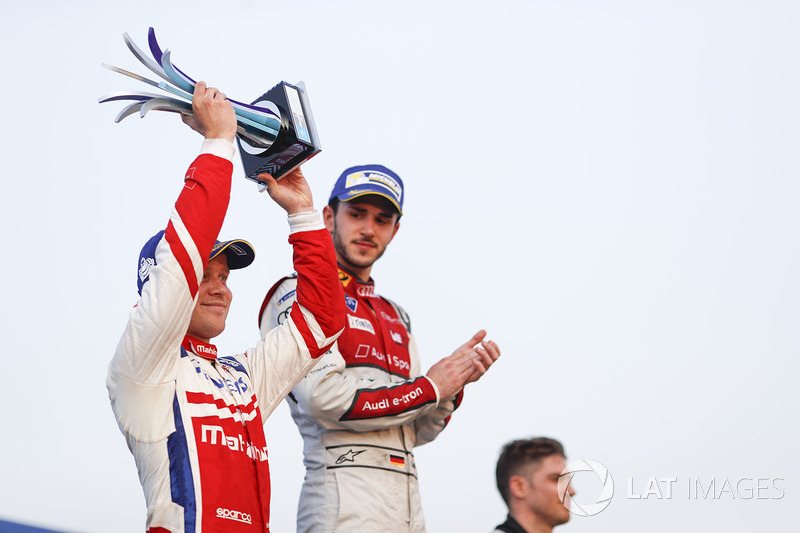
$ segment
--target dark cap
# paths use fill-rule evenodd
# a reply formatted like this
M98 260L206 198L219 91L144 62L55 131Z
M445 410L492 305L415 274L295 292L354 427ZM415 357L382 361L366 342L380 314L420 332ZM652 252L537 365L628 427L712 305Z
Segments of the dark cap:
M210 253L209 260L213 259L223 252L226 256L229 269L233 270L247 267L253 262L255 255L252 245L243 239L234 239L226 241L216 241ZM138 291L140 295L144 284L149 280L150 269L157 264L155 256L156 249L164 234L164 230L161 230L147 241L141 250L138 264L137 283Z
M336 198L344 202L348 202L358 197L366 195L377 195L387 198L397 209L401 216L404 196L403 183L400 177L388 168L381 165L373 164L352 167L345 170L337 180L332 191L329 201Z

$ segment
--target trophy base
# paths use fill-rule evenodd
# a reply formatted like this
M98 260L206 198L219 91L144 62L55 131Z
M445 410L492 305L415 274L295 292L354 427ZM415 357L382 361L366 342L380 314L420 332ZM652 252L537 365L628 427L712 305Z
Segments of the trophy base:
M319 141L304 84L300 82L295 86L285 82L281 82L254 101L251 105L269 108L280 116L281 128L274 141L267 147L262 145L258 146L238 136L237 139L246 177L259 184L261 190L266 189L266 182L258 178L259 174L267 173L278 180L321 151L321 145Z

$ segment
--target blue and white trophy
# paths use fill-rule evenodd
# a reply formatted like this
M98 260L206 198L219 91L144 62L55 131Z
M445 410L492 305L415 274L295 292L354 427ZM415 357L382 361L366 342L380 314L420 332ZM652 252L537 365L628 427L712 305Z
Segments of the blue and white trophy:
M262 191L267 185L257 177L260 173L268 173L278 180L321 151L321 147L304 84L300 82L295 85L281 82L250 104L246 104L229 98L237 117L237 139L246 177L258 183ZM151 26L148 36L148 43L152 58L148 57L132 40L127 33L123 34L124 41L136 58L164 81L155 81L126 70L103 63L104 67L161 89L170 95L138 91L132 92L115 92L99 98L100 103L112 101L133 101L116 116L115 123L137 112L142 118L151 110L175 112L192 116L192 96L196 82L171 63L171 53L168 49L162 52Z

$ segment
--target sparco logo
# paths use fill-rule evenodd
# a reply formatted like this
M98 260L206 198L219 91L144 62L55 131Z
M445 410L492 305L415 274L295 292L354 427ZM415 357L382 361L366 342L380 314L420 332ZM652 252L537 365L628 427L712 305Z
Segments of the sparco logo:
M218 518L228 519L237 521L249 524L252 524L252 519L250 514L239 512L241 511L236 511L222 508L218 508L216 512Z
M562 472L558 482L558 492L560 500L571 513L584 517L596 515L605 509L609 504L614 493L614 485L612 476L606 467L597 461L581 459L568 464ZM593 472L599 479L603 486L600 494L593 503L580 504L573 499L569 492L569 485L574 475L579 472Z

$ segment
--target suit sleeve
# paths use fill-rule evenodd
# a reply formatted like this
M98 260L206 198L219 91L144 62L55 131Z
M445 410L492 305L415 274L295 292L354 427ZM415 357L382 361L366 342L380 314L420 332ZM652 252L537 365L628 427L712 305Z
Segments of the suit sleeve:
M420 446L434 440L449 422L451 415L460 405L463 394L463 388L455 397L440 399L435 409L427 411L414 419L413 424L415 432L415 446ZM421 374L420 356L416 343L415 337L411 332L410 324L408 324L409 338L409 353L412 366L411 370L412 374ZM406 312L396 303L390 301L401 316L408 316Z
M170 426L168 407L173 396L176 363L180 344L186 332L193 311L196 294L212 248L223 222L230 197L233 145L218 139L204 142L203 151L190 166L184 178L184 185L172 211L163 235L156 248L156 265L151 268L149 280L143 287L141 298L130 314L127 325L110 364L107 381L111 402L121 427L131 433L142 417L164 417L164 431Z
M262 338L254 350L247 354L253 369L262 415L266 418L304 375L313 367L319 357L329 350L344 328L345 312L343 289L338 279L338 272L330 233L325 230L317 211L289 216L292 230L289 241L293 246L294 265L297 275L295 282L296 287L292 299L296 303L286 315L280 327L262 330Z
M412 379L395 381L387 380L360 379L346 372L346 363L338 349L338 345L334 344L329 351L322 356L317 364L292 390L292 395L300 409L329 429L341 429L359 432L373 431L410 423L419 420L426 420L421 428L428 433L426 442L433 439L445 424L434 420L446 419L452 411L443 405L439 408L438 391L433 383L427 377L420 375ZM270 291L261 316L261 333L280 326L294 310L294 280L288 277ZM419 373L418 361L412 369L413 376ZM412 361L418 356L413 352Z
M463 388L455 397L447 398L439 402L436 408L415 419L414 424L416 439L415 445L420 446L429 442L433 441L449 422L452 414L460 405L463 394ZM410 335L410 349L412 360L419 361L416 344L413 336Z

